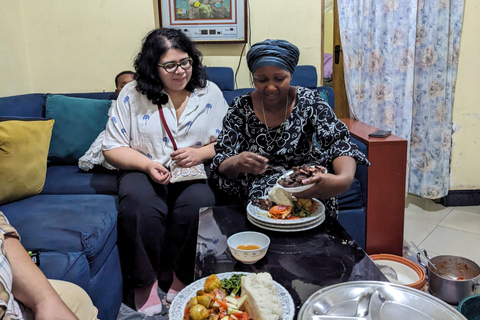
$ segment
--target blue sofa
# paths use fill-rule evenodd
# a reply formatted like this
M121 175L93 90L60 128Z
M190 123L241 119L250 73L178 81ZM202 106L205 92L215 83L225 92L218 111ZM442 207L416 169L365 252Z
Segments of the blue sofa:
M0 209L22 236L22 242L26 249L39 252L40 262L39 266L48 278L66 280L77 284L86 290L99 310L99 318L103 320L115 319L122 300L122 282L118 251L116 243L117 235L116 223L118 198L115 172L99 167L87 172L81 171L75 163L49 162L43 190L37 195L0 205ZM348 192L340 197L340 206L339 221L360 245L365 249L366 199L366 167L358 166L354 183ZM0 117L16 117L20 119L37 118L45 118L46 94L34 93L0 98ZM218 84L229 104L235 96L252 90L251 88L234 89L234 76L232 68L210 67L206 69L209 79ZM295 71L292 84L316 89L334 106L333 91L328 87L317 87L317 74L314 66L298 66ZM107 100L112 92L90 93L64 94L68 97ZM362 152L367 153L365 145L356 141ZM53 135L50 147L57 142ZM75 132L80 136L83 132Z
M63 164L58 162L48 165L44 187L38 195L0 205L0 209L20 234L22 243L26 249L39 253L40 268L48 278L70 281L84 288L99 311L99 318L103 320L112 320L116 318L122 299L122 281L117 244L117 195L116 172L99 167L87 172L80 170L77 164ZM0 98L0 117L14 117L19 119L40 118L45 117L46 94L26 94ZM110 93L87 93L85 94L69 94L65 96L94 99L104 99L107 105ZM51 145L57 142L52 134Z

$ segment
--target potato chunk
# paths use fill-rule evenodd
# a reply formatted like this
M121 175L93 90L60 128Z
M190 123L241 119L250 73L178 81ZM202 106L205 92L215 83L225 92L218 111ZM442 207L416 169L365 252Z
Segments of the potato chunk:
M204 289L204 291L209 293L214 291L214 289L220 289L221 287L221 281L216 274L212 274L205 280Z

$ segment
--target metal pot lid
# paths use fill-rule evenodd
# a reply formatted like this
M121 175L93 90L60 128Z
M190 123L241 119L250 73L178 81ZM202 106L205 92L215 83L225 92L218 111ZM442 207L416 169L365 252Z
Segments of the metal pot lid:
M425 320L440 320L461 319L466 320L466 318L454 308L441 300L420 290L401 285L386 282L374 281L353 281L334 285L324 288L314 293L302 306L298 315L298 320L348 320L359 319L382 320L402 320L406 319Z

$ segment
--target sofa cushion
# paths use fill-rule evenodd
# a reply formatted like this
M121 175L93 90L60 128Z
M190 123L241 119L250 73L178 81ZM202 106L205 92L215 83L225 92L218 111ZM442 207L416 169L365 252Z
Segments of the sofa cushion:
M338 220L340 223L355 241L365 250L366 248L366 215L365 208L359 208L355 209L341 210L339 213Z
M32 93L34 94L16 95L17 96L1 97L0 100L0 116L5 117L11 116L20 117L44 117L45 94L39 93Z
M117 197L109 195L38 195L29 198L3 205L0 208L21 236L23 245L30 250L70 252L84 252L90 262L94 260L106 246L109 252L115 245L116 236L112 237L116 233L117 209Z
M340 210L360 208L364 207L362 188L360 182L355 177L351 186L348 191L338 196L338 202Z
M87 151L91 144L97 137L100 132L104 130L108 119L108 111L111 104L111 100L103 100L69 97L62 95L56 95L48 94L46 100L46 117L55 119L55 124L53 130L51 143L48 158L51 163L64 164L76 164L81 156Z
M39 118L27 118L23 119L15 118L0 118L0 204L22 199L39 193L43 188L46 175L46 168L47 158L54 120L50 120Z
M311 65L297 65L294 70L294 72L292 76L291 85L296 86L300 86L312 89L315 89L317 86L317 72L315 66Z
M233 69L229 67L206 67L205 70L207 77L207 79L213 82L223 91L227 90L230 91L234 91L234 76Z
M117 184L116 171L109 170L102 167L98 166L87 172L82 170L76 165L50 165L47 169L46 179L44 187L41 194L104 194L115 195L118 193Z

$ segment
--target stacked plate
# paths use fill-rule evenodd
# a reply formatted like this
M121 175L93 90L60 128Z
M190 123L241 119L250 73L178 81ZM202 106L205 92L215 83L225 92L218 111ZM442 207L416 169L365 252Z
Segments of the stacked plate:
M267 230L285 232L295 232L307 230L317 227L325 221L325 207L318 199L311 199L319 204L317 210L308 217L291 220L278 220L270 217L268 211L262 209L249 202L247 206L247 217L250 222L256 226Z

